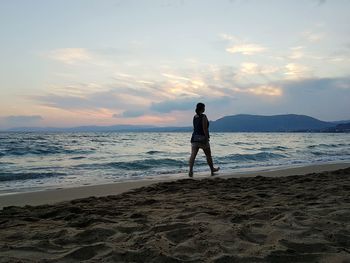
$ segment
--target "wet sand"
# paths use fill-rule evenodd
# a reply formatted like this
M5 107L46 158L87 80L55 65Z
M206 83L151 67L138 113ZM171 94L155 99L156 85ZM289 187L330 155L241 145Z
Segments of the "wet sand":
M315 168L308 168L316 173L288 176L288 173L300 174L302 168L286 171L261 172L259 176L235 178L228 175L197 180L187 179L154 183L116 195L82 198L48 205L16 207L6 207L0 211L0 262L175 262L350 262L350 168L333 171L338 166L330 166L328 171L320 172Z
M0 195L0 209L7 206L15 206L34 205L51 204L63 201L66 201L93 196L99 197L103 196L120 194L127 191L141 187L151 185L156 183L188 178L187 174L168 176L161 177L157 176L152 178L106 184L67 188L31 192L27 192L4 195ZM312 165L288 168L275 168L270 170L260 171L237 172L233 173L221 171L217 174L221 178L255 177L259 175L271 177L276 177L294 175L301 175L316 172L330 171L350 167L350 162L345 163L329 163L316 165ZM210 176L209 172L205 173L195 173L194 178L196 180L206 179Z

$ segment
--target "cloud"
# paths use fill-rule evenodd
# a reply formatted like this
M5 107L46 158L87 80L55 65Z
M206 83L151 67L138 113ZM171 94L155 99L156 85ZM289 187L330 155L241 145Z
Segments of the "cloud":
M310 92L310 91L314 92L315 91L337 91L335 90L342 91L347 91L347 89L350 89L350 77L346 77L342 78L310 78L299 80L289 81L285 82L284 86L288 89L292 88L306 91ZM349 92L348 96L349 98L350 94Z
M325 37L325 33L319 33L308 31L306 31L301 34L305 37L304 38L310 42L318 42L324 38Z
M241 72L245 74L257 74L258 72L258 64L254 63L246 62L241 64Z
M295 47L291 48L291 54L287 57L290 59L300 59L304 57L303 47L301 46L297 46L299 47Z
M241 64L240 73L240 74L247 75L264 74L262 75L274 73L278 71L279 69L278 67L272 66L259 66L258 64L250 62L245 62Z
M35 96L34 99L44 106L67 111L78 112L99 112L106 109L110 112L119 112L112 117L119 118L136 118L151 112L160 113L169 113L173 111L185 111L191 109L200 100L216 103L226 102L221 98L226 97L231 100L234 93L232 87L239 85L237 78L239 71L233 67L209 65L201 68L198 67L178 70L174 69L170 72L158 73L158 79L153 77L151 79L139 78L135 75L118 72L117 76L112 83L106 84L98 84L94 82L69 84L60 86L54 85L48 94ZM256 96L272 96L278 94L278 91L267 88L260 85L251 85L245 83L243 87L240 84L240 88L248 94ZM245 74L266 74L276 70L275 68L261 67L254 63L247 62L244 66ZM249 79L245 82L252 82Z
M325 4L326 2L326 0L316 0L316 1L319 6Z
M145 115L145 111L141 110L127 110L125 111L120 114L114 114L113 117L116 118L135 118L140 117Z
M238 37L228 34L222 33L224 34L221 34L219 35L221 39L229 41L238 42L240 41Z
M284 74L285 74L287 79L298 79L305 78L309 75L310 71L311 70L307 67L299 64L294 63L290 63L285 66L285 68L286 70Z
M335 87L340 89L349 90L350 90L350 79L339 79L339 80L335 82Z
M260 85L253 87L248 87L240 88L236 87L232 89L234 92L239 93L243 93L250 94L258 96L266 96L277 97L282 96L283 92L282 88L279 86L272 84L268 85Z
M181 80L190 81L190 79L185 77L174 75L172 74L162 73L163 76L167 78L172 79Z
M266 47L253 43L248 43L244 40L237 37L229 34L224 33L219 35L222 41L229 45L230 46L226 48L226 51L233 54L238 53L244 55L253 55L257 53L260 53L266 50Z
M228 97L224 97L210 98L210 99L202 97L195 98L191 97L193 98L187 98L168 100L163 101L155 103L152 103L150 109L153 111L161 113L169 113L173 111L185 111L190 110L195 108L195 106L198 102L202 102L206 104L224 104L229 102L232 98Z
M240 53L244 55L254 55L254 54L262 52L266 50L266 48L257 44L237 44L239 45L234 45L228 48L226 48L226 51L230 53Z
M102 108L117 109L123 108L127 105L133 105L132 100L127 100L127 96L124 96L115 90L107 90L109 91L96 92L82 96L63 95L49 94L47 95L37 96L34 98L43 104L43 105L55 108L62 109L70 110L79 109L98 109Z
M350 107L349 103L350 99L350 93L348 88L350 88L350 76L343 78L318 78L296 79L291 79L273 82L266 85L269 87L276 88L282 92L280 96L271 96L274 92L270 96L265 95L252 96L254 91L257 93L262 92L269 93L269 88L258 85L252 88L236 88L235 101L226 112L230 114L235 113L266 114L266 115L292 113L309 115L324 120L332 120L349 119ZM220 112L221 116L225 114Z
M176 110L183 111L192 109L194 106L192 105L196 105L196 101L198 101L201 99L187 98L185 99L180 99L166 100L161 102L153 103L152 104L150 108L153 111L163 113L169 113Z
M199 90L204 91L206 90L207 85L204 80L202 74L191 72L187 72L183 75L179 74L167 73L162 73L162 76L165 77L164 82L158 82L158 85L167 91L168 95L177 96L181 96L185 95L190 96L198 96Z
M288 104L292 112L299 109L292 105L297 98L290 95L295 93L290 88L289 83L295 83L310 77L310 70L307 66L297 63L285 63L285 67L274 64L264 64L257 60L249 58L241 63L238 67L213 64L191 64L186 67L151 68L133 71L133 68L116 68L109 79L110 83L102 83L95 79L82 83L75 83L61 86L50 92L36 97L40 104L63 110L65 115L71 113L77 115L86 113L94 115L105 110L105 114L101 119L105 118L112 122L136 123L149 117L158 117L164 120L168 118L165 122L184 121L188 113L193 111L195 104L201 101L208 105L209 116L221 116L238 112L259 113L263 114L284 112L282 102ZM348 86L344 81L338 83L338 90L348 91ZM286 50L286 56L292 51L304 51L300 45ZM286 95L293 98L293 103L285 100ZM312 95L308 94L308 99L312 101Z
M8 116L4 118L6 124L10 127L15 127L19 126L23 127L24 126L36 124L43 120L42 116L38 115L17 115L15 116Z
M54 84L48 85L47 89L50 90L50 93L60 95L60 94L64 94L66 96L71 96L82 97L86 96L86 95L109 90L109 88L97 83L91 82L87 82L89 83L76 83L64 85L52 85Z
M316 117L320 117L325 120L349 119L350 117L350 91L345 87L350 87L350 77L346 77L344 78L312 78L292 81L288 81L283 84L284 88L284 106L286 112L290 112L306 114ZM341 86L344 85L345 89ZM333 116L337 116L337 119Z
M255 95L259 95L276 96L281 96L282 94L282 90L280 87L268 85L262 85L257 87L248 89L248 91Z
M87 97L75 96L69 95L65 95L47 94L49 95L36 96L35 99L41 103L43 105L54 108L63 109L81 109L90 108L92 105Z
M62 48L64 49L59 49L53 50L48 53L48 57L54 60L56 60L66 64L73 64L77 62L81 62L90 60L91 58L91 54L87 49L81 48Z

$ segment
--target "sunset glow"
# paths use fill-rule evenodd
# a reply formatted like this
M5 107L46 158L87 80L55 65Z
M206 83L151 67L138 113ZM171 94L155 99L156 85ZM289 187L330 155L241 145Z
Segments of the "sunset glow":
M206 104L209 119L214 120L223 116L242 113L270 115L285 113L305 114L324 120L337 120L348 119L350 115L350 62L349 17L350 2L345 0L333 1L164 1L64 1L2 1L0 5L0 33L3 40L0 44L1 62L0 95L0 130L13 127L38 126L68 127L82 125L142 124L170 126L190 124L195 105L199 100Z

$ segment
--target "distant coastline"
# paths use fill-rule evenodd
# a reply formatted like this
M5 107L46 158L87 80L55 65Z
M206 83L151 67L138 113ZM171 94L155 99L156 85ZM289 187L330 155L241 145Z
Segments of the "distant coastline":
M288 114L284 115L275 115L267 116L259 115L237 114L239 115L225 116L215 121L210 121L210 131L213 132L317 132L315 133L322 132L337 133L350 132L350 120L336 121L324 121L305 115ZM0 132L192 132L192 126L180 127L173 126L169 127L161 127L149 125L123 125L101 126L82 126L65 128L51 127L19 127L0 130Z

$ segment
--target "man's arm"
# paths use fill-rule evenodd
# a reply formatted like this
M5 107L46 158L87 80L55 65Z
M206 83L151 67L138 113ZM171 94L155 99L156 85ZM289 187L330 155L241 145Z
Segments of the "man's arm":
M208 140L209 140L209 136L208 125L208 121L206 115L204 115L202 119L203 124L203 128L205 136L207 139Z

